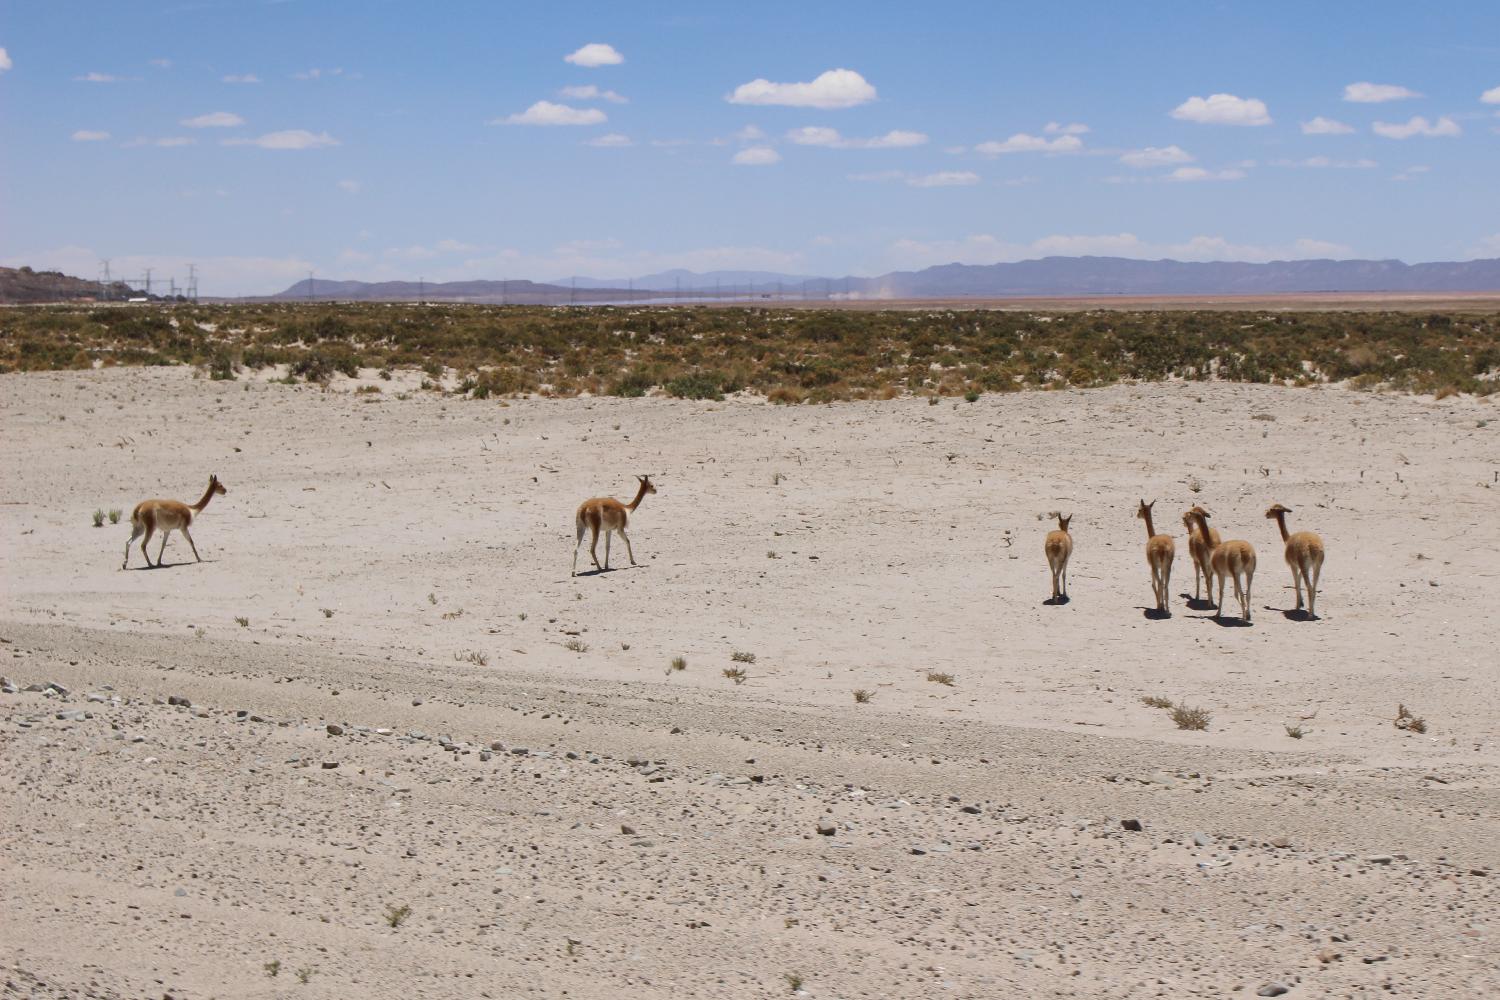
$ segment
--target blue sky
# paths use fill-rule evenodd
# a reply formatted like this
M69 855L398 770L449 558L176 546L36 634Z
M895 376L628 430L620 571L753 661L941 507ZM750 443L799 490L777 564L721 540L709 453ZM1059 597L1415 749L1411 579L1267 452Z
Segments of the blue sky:
M204 294L270 293L306 276L384 279L617 277L679 267L867 275L956 261L983 263L1058 254L1257 260L1317 256L1438 260L1500 255L1500 3L1361 2L1157 3L551 3L259 0L0 1L0 264L60 267L92 278L106 256L117 274L179 275L196 261Z

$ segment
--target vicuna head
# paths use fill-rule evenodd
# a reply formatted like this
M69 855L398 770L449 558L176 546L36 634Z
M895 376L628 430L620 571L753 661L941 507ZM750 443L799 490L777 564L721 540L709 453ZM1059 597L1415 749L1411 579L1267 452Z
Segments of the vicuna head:
M217 478L216 474L211 474L210 483L210 492L215 495L223 495L227 494L227 490L221 482Z
M1063 516L1060 512L1056 514L1058 521L1058 529L1067 532L1073 515Z
M1155 500L1148 504L1141 498L1136 515L1138 519L1147 519L1152 516Z
M640 484L643 493L654 494L657 492L655 486L651 483L649 475L636 477Z
M1275 519L1283 515L1291 513L1291 509L1286 507L1279 503L1275 503L1266 511L1265 516L1268 519Z

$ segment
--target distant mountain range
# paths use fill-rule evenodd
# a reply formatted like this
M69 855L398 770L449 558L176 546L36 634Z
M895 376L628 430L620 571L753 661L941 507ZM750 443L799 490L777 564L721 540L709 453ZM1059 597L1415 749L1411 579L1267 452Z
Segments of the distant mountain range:
M1047 296L1094 296L1255 295L1330 292L1500 292L1500 259L1410 264L1395 260L1305 260L1259 263L1154 261L1112 257L1048 257L1043 259L987 265L946 264L915 271L896 271L877 277L822 277L750 271L691 272L680 269L628 279L569 278L547 284L522 280L433 283L303 280L269 299L280 300L324 299L374 301L428 300L528 304L548 304L757 298L828 300L933 299Z
M121 300L144 295L120 281L106 287L99 282L70 276L58 271L35 271L28 267L13 268L0 266L0 304L31 304L61 302L106 298Z

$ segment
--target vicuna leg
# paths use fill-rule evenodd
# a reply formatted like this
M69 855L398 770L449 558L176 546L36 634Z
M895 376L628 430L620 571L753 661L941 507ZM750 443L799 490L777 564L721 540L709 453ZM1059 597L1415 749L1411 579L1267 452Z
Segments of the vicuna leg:
M602 569L599 562L597 554L597 544L599 537L599 527L594 524L590 524L591 540L591 558L596 569Z
M604 537L606 545L606 551L603 569L608 570L609 566L610 551L612 534L611 529L604 528Z
M577 555L585 533L585 525L582 518L578 518L575 523L576 531L576 536L575 549L573 555L571 576L576 576L576 569Z
M142 552L148 568L152 566L148 550L148 546L154 535L154 525L148 521L145 528L144 537L141 543Z
M1307 582L1308 602L1308 612L1310 617L1316 617L1315 606L1315 601L1321 568L1321 560L1313 560L1311 567L1311 574L1304 573Z
M142 524L137 523L133 525L132 534L125 547L125 558L122 564L122 569L128 568L128 560L130 547L134 542L145 530Z
M1162 610L1166 611L1170 601L1170 588L1171 564L1169 561L1163 568L1162 593Z
M619 533L627 546L627 552L631 565L637 565L633 557L633 551L630 540L623 526L619 531Z
M162 560L165 547L169 538L170 532L173 529L165 529L163 532L161 545L158 554L157 563L158 567L162 565Z
M195 557L195 561L201 562L201 558L197 552L195 544L187 528L185 527L180 530L184 536L188 541Z

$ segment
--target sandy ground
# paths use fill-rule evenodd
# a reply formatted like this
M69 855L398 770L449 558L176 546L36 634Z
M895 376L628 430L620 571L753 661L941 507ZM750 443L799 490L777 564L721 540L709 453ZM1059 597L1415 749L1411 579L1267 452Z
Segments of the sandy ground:
M1497 678L1500 404L1318 389L1180 385L796 408L657 400L475 401L194 379L182 369L0 376L0 672L15 685L67 688L0 695L0 988L7 997L751 997L1240 996L1475 997L1500 990L1500 695ZM1158 528L1179 536L1173 594L1193 591L1179 514L1196 501L1261 554L1249 628L1176 597L1170 619L1153 620L1137 498L1158 498ZM90 514L160 495L196 500L211 470L227 484L193 529L203 563L174 535L163 570L119 569L128 526L90 527ZM631 520L637 568L614 546L612 572L569 577L574 507L591 494L628 495L638 472L659 484ZM1265 507L1276 500L1329 545L1318 621L1295 620L1289 574ZM1043 513L1075 513L1070 604L1049 607ZM1177 698L1213 713L1207 731L1179 731L1142 696ZM1429 722L1425 735L1392 726L1398 702ZM739 686L723 675L735 651L754 655Z

